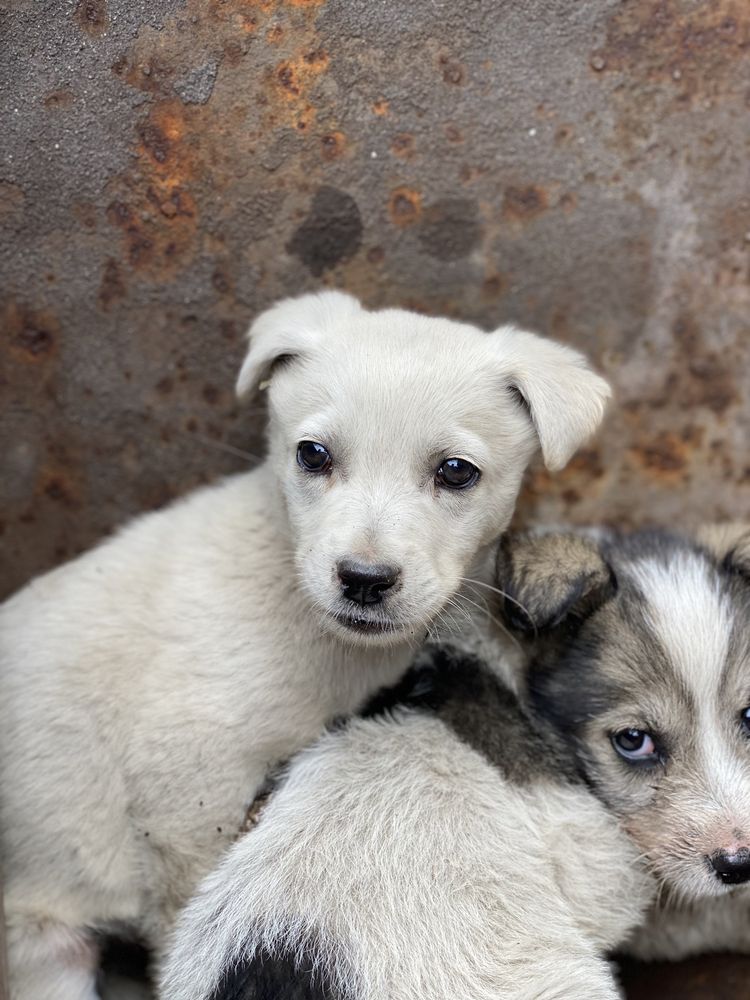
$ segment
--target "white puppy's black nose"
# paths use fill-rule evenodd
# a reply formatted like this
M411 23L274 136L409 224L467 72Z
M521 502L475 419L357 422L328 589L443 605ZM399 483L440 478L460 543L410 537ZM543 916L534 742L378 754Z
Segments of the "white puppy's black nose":
M734 853L718 852L710 857L711 864L717 876L723 883L732 885L744 883L750 881L750 850L744 848Z
M363 607L370 604L376 604L381 602L386 591L392 588L398 580L400 573L400 568L382 564L370 564L348 559L340 561L337 565L337 571L341 584L343 596L348 600Z

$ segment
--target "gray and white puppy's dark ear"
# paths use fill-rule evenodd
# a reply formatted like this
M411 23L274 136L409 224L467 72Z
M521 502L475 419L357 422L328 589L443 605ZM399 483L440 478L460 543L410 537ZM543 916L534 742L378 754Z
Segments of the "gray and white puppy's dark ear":
M573 349L511 326L505 326L490 335L496 342L504 376L508 385L519 393L528 408L529 415L539 440L545 465L551 470L558 470L564 467L577 449L593 434L601 422L611 390L607 382L592 371L586 358Z
M325 337L326 331L347 321L363 310L355 297L336 291L326 291L283 300L270 308L257 317L248 332L250 347L239 374L236 386L237 397L243 398L270 376L273 366L284 358L303 357L313 352Z
M696 537L699 543L706 549L727 569L746 577L750 580L750 524L740 522L724 524L710 524L702 526L696 531Z
M617 585L613 571L606 561L597 540L581 534L571 533L511 532L502 537L498 547L496 562L496 584L505 595L502 612L509 625L517 631L534 636L562 625L582 620L616 593Z

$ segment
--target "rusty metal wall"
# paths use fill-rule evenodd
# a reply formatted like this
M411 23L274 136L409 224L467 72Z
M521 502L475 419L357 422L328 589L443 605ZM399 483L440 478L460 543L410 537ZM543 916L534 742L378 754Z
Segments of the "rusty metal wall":
M532 474L524 498L524 519L666 523L750 513L750 173L750 5L744 0L134 0L0 0L0 269L2 277L0 496L2 592L78 551L136 511L149 509L203 481L244 465L232 449L259 452L259 413L238 411L231 395L245 328L254 313L279 296L329 284L347 288L372 305L405 304L490 325L513 319L586 350L617 387L617 401L604 432L562 475Z

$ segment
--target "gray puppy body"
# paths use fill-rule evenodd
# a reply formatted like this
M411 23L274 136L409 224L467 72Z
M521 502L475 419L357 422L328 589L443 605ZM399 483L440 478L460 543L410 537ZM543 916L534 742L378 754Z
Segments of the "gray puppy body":
M702 533L697 541L657 531L630 535L547 532L508 536L498 549L496 581L504 596L499 610L522 648L486 668L471 656L436 650L425 654L406 681L371 704L368 718L354 720L295 759L256 832L238 843L183 916L164 978L163 996L176 1000L259 998L275 957L317 969L332 996L405 1000L420 997L617 997L619 990L602 955L620 946L644 957L675 957L706 950L748 950L750 903L743 864L750 835L750 745L744 713L750 703L750 531L740 527Z

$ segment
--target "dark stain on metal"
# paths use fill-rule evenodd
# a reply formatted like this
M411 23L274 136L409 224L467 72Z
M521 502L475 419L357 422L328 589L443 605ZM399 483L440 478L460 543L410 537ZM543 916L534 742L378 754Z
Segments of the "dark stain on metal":
M412 159L415 153L415 143L413 135L406 133L398 133L393 137L390 148L394 155L403 159Z
M109 258L106 264L99 290L98 297L99 302L102 308L106 310L116 301L124 297L126 293L126 287L122 277L119 264L117 260L113 258Z
M422 207L422 198L420 192L407 187L398 187L391 193L388 205L389 215L394 225L402 227L411 225L417 221L421 213Z
M479 242L481 234L477 205L473 200L448 198L437 202L430 206L423 212L418 234L420 243L425 252L436 259L444 261L454 261L466 257Z
M459 85L464 83L466 74L463 66L446 55L441 55L438 62L445 82L452 85Z
M79 0L75 13L76 20L81 28L92 37L98 37L104 33L108 26L108 18L106 0Z
M736 0L715 0L711 3L683 3L678 0L636 0L620 7L608 23L605 44L591 56L591 64L596 70L619 71L657 81L670 81L679 101L715 96L736 86L735 59L746 53L750 40L750 7Z
M346 146L346 142L344 134L339 131L332 131L325 134L321 137L321 146L323 157L326 161L332 161L339 158L344 153Z
M18 361L35 364L48 361L56 350L59 333L59 326L55 317L48 312L33 309L10 300L5 307L2 323L5 339L10 349L11 356Z
M503 214L505 218L523 222L528 221L545 211L548 205L547 194L543 188L533 185L529 185L524 187L510 186L505 190L503 201Z
M357 253L362 241L363 225L357 203L349 194L329 186L322 186L315 195L308 216L296 231L287 245L287 251L302 260L312 274L318 277L326 271L351 258Z
M74 102L74 94L69 88L62 88L54 91L47 94L44 99L44 105L47 109L54 110L64 110L70 108Z

